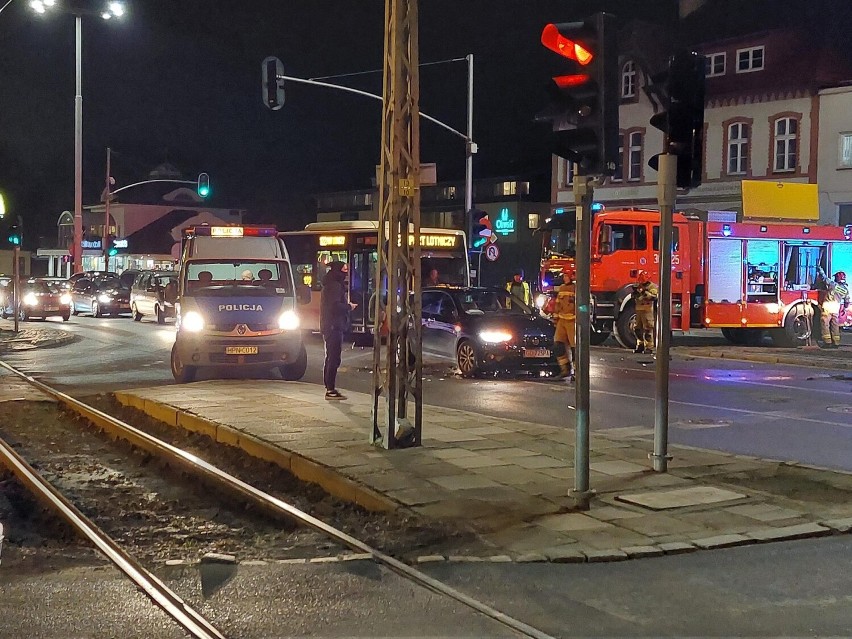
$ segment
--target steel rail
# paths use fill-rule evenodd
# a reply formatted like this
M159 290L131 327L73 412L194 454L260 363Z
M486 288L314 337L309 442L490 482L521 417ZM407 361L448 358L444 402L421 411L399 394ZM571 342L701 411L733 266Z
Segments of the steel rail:
M0 437L0 459L40 501L56 512L107 557L115 566L135 583L139 589L194 637L201 639L226 639L223 635L207 620L121 548L42 477L13 449Z
M195 455L160 440L139 429L82 402L35 379L0 360L0 365L48 395L56 399L96 425L119 436L132 444L149 452L170 456L171 461L246 498L266 512L276 515L284 515L325 535L351 549L371 556L373 560L385 566L394 572L432 591L446 596L526 636L536 639L554 639L552 636L461 592L370 546L364 542L308 514L292 505L262 491L220 469Z

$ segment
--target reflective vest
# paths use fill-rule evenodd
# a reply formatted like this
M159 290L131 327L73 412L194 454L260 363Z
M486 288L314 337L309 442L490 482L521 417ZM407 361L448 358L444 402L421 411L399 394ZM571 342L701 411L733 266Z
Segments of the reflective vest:
M573 321L576 319L576 300L575 285L566 283L559 287L556 300L553 314L555 318L562 320Z
M532 296L529 284L525 280L519 283L512 280L506 284L506 291L518 298L529 306L532 302Z

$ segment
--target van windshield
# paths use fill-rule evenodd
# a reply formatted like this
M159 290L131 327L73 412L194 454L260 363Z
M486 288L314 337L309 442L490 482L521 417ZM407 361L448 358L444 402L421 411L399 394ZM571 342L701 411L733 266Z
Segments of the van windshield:
M184 277L186 291L190 292L202 289L220 289L224 287L238 287L248 292L252 290L268 290L274 294L289 295L293 294L289 263L280 261L244 260L216 260L194 261L185 264Z

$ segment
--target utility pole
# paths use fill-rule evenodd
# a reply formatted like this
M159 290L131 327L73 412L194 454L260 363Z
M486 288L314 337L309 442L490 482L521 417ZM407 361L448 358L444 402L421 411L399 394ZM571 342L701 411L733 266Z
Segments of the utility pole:
M677 155L666 153L659 156L658 195L658 203L660 210L660 232L659 245L660 267L659 280L660 284L657 304L656 339L656 372L654 443L654 450L651 456L653 469L658 472L667 472L667 461L672 457L668 454L669 398L669 381L671 329L671 252L673 232L673 213L676 195ZM668 149L668 139L663 147ZM683 313L688 313L690 309L684 309Z
M104 260L104 270L109 272L109 237L110 217L111 181L112 183L111 172L111 150L108 146L106 156L106 184L104 192L105 212L105 217L104 228L102 238L102 245Z
M374 330L372 442L389 449L420 445L422 416L421 269L420 256L420 197L418 0L385 0L382 137L379 182L378 250ZM409 403L414 400L414 424L410 421Z
M20 248L19 244L15 244L13 248L13 272L12 276L13 280L12 293L12 306L14 317L14 333L19 333L19 321L20 287L19 283L20 271L19 267L20 255Z

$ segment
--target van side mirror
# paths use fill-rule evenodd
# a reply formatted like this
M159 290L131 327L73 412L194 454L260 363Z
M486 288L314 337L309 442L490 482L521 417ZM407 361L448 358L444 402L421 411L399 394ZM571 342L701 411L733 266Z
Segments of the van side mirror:
M302 305L306 305L310 303L311 299L311 289L306 285L302 284L298 284L296 287L296 295L297 303Z

